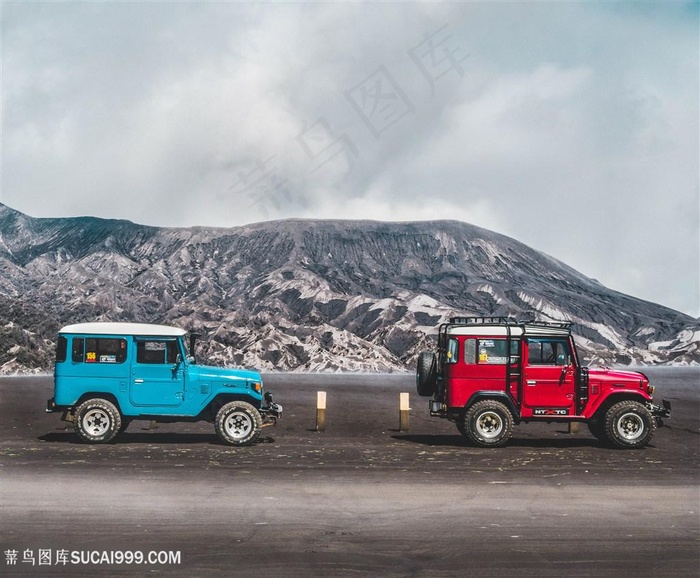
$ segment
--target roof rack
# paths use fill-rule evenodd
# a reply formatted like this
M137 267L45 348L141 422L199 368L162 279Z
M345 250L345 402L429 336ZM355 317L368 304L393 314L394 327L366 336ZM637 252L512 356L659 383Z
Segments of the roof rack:
M527 325L545 327L557 328L566 329L570 328L574 323L569 321L563 322L553 322L543 321L529 320L521 322Z
M500 316L474 316L472 317L453 317L449 319L449 324L454 325L525 325L550 328L568 329L574 324L570 321L560 322L540 321L531 319L525 320L517 320L512 317Z
M511 325L519 323L512 317L494 316L484 316L482 317L456 317L450 318L449 323L452 324L475 325L495 324L502 325Z

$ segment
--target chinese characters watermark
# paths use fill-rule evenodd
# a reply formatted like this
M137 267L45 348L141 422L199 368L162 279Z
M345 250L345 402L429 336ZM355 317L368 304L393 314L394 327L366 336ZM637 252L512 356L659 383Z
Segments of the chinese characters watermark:
M377 70L353 88L345 92L345 96L373 135L378 139L382 133L402 119L416 110L413 105L399 85L389 73L387 69L382 65Z
M245 195L251 200L250 207L257 206L264 216L268 218L268 205L280 211L282 200L291 201L291 196L286 186L287 180L280 177L277 167L272 162L276 155L274 155L264 161L256 160L251 170L238 172L238 181L228 188L237 195Z
M443 77L451 71L455 71L460 77L464 77L465 71L462 64L470 55L461 55L461 48L454 47L453 37L446 32L447 24L431 34L426 33L424 41L408 51L410 58L429 83L431 90L431 99L434 95L436 81Z
M351 139L344 133L337 137L328 122L322 117L308 128L304 123L302 131L296 139L304 152L312 162L314 166L311 172L314 172L344 152L346 152L357 158L359 155L357 148Z

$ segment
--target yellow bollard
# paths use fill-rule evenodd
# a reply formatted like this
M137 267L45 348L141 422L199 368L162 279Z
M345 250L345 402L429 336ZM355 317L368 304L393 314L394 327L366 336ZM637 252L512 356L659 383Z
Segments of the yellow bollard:
M409 393L405 393L401 392L400 395L400 401L399 432L405 432L409 430L409 412L410 408L409 403Z
M316 431L321 432L325 431L326 423L326 391L318 391L317 394L316 421Z
M580 423L578 422L569 422L568 427L568 433L574 435L572 434L577 434L579 433Z

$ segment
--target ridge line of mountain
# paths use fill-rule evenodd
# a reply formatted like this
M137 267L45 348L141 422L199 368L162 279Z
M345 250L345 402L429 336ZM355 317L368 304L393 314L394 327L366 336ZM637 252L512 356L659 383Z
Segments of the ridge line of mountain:
M700 321L680 312L609 289L566 264L505 235L454 220L399 222L289 219L232 227L166 228L137 224L127 220L90 217L33 218L0 203L0 372L49 369L54 333L61 324L98 319L170 323L207 332L211 337L204 347L217 363L242 364L266 370L403 370L411 368L419 350L431 348L437 324L451 315L535 315L544 320L571 320L585 358L596 363L700 363Z

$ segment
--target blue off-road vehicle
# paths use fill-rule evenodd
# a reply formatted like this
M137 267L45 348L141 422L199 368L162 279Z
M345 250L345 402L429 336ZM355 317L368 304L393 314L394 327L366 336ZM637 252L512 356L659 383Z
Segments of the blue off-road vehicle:
M77 434L87 443L102 443L110 441L136 419L160 422L205 421L214 423L216 432L225 443L236 445L249 445L259 437L262 427L273 424L281 417L282 407L272 401L271 393L263 393L263 384L259 372L204 366L197 364L194 357L196 334L190 334L189 355L185 340L186 331L175 327L148 324L96 322L70 325L60 329L57 343L54 382L54 397L47 402L47 412L62 412L62 419L73 423Z

